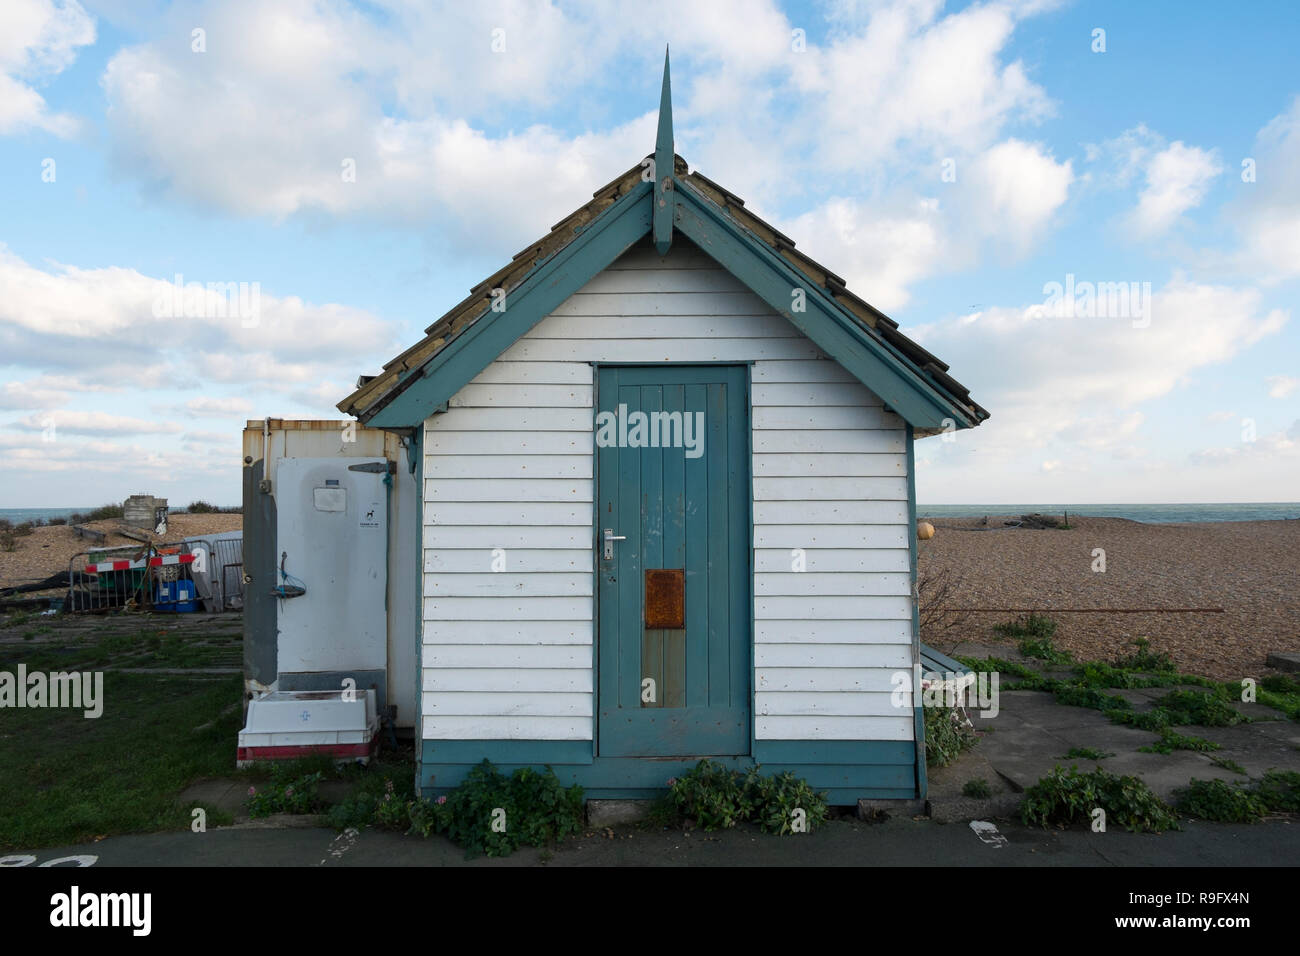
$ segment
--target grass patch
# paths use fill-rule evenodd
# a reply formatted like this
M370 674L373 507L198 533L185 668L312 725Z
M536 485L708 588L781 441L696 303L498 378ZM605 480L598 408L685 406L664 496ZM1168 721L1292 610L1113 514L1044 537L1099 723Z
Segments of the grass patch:
M1049 617L1033 613L992 627L995 633L1018 642L1018 649L1024 656L1042 660L1050 665L1062 665L1072 663L1074 658L1068 653L1055 648L1052 639L1058 624Z
M1004 689L1011 690L1036 690L1051 693L1059 704L1083 707L1111 713L1126 711L1132 708L1127 700L1116 695L1107 694L1097 688L1078 681L1071 681L1036 676L1029 679L1011 683Z
M1001 675L1015 677L1021 679L1037 679L1037 672L1021 663L994 657L981 658L967 657L956 657L958 661L975 672L997 672Z
M409 833L427 837L437 832L466 849L466 859L481 855L493 857L507 856L521 845L547 848L582 831L584 790L576 784L565 789L549 766L542 774L528 767L517 768L508 778L486 759L470 771L462 785L436 800L420 799L404 802L394 795L395 787L391 788L378 813L391 815L392 826L409 823Z
M964 784L962 791L963 795L969 798L980 799L986 799L992 796L992 790L987 780L980 778L976 778L968 781Z
M1300 682L1285 675L1275 675L1261 679L1256 690L1256 701L1284 713L1290 720L1300 720Z
M1106 714L1112 722L1158 734L1161 740L1138 749L1142 752L1169 754L1176 750L1209 751L1220 749L1218 744L1203 738L1176 733L1172 728L1180 726L1228 727L1252 721L1233 707L1236 684L1176 673L1168 654L1153 652L1145 639L1138 639L1133 653L1112 663L1095 661L1078 663L1069 679L1049 678L1036 673L1005 685L1006 690L1034 690L1051 693L1058 703L1098 710ZM1259 684L1258 701L1285 711L1292 690L1300 687L1293 680L1269 678ZM1135 712L1125 698L1104 692L1110 689L1133 689L1180 686L1159 698L1149 711ZM1271 694L1279 696L1282 706L1264 698ZM1185 689L1186 684L1202 688L1198 690ZM1296 706L1300 709L1300 695L1296 696Z
M1136 649L1133 653L1117 659L1114 663L1115 667L1121 670L1152 672L1167 672L1175 670L1171 655L1166 652L1152 652L1148 638L1137 638L1133 643Z
M373 765L369 772L358 773L355 789L346 800L332 808L329 813L331 825L341 830L351 827L360 829L370 824L384 829L407 830L411 823L409 812L410 803L415 800L414 783L411 764L408 760L397 763Z
M1073 747L1064 755L1063 759L1081 759L1099 761L1116 755L1114 753L1102 751L1096 748L1086 747Z
M222 711L241 700L242 679L235 675L216 680L105 673L103 715L97 719L85 719L80 711L65 709L7 709L0 738L0 825L0 852L92 841L97 836L189 827L189 807L177 803L178 794L190 783L204 777L229 775L234 765L237 734L242 721L238 706L221 717Z
M1268 805L1250 788L1220 780L1201 780L1193 779L1187 787L1176 791L1176 806L1180 812L1209 821L1232 823L1257 823L1268 811Z
M1141 779L1131 776L1117 776L1099 768L1089 773L1082 773L1073 767L1067 770L1057 766L1026 791L1020 813L1022 822L1029 826L1068 825L1093 822L1097 808L1104 810L1107 825L1118 825L1133 832L1157 832L1180 829L1175 814Z
M1167 729L1162 731L1160 740L1155 743L1137 748L1139 752L1154 753L1169 755L1176 750L1183 750L1205 752L1220 749L1220 745L1212 741L1199 737L1182 735Z
M1168 694L1156 701L1156 705L1170 714L1170 723L1174 725L1191 725L1213 727L1227 727L1250 721L1248 717L1243 716L1232 707L1226 693L1221 690L1209 693L1197 691L1178 690Z
M923 706L926 763L930 767L940 767L952 762L963 752L973 746L978 739L969 721L963 717L957 709L944 706Z
M1292 771L1280 771L1274 770L1266 773L1255 785L1256 792L1271 811L1295 813L1300 811L1300 773Z
M102 520L124 518L124 507L120 504L108 504L94 509L88 513L73 513L67 520L72 524L82 524L88 522Z
M146 667L184 669L200 667L221 667L240 668L242 664L242 643L238 635L184 629L175 631L152 625L131 630L107 630L97 633L71 631L58 640L47 641L35 646L0 645L0 669L14 670L19 663L25 664L29 671L92 669L107 667ZM47 636L55 631L49 624L32 630L33 636Z
M1209 759L1216 765L1222 768L1243 776L1248 776L1246 769L1239 763L1229 758L1221 756L1216 756Z

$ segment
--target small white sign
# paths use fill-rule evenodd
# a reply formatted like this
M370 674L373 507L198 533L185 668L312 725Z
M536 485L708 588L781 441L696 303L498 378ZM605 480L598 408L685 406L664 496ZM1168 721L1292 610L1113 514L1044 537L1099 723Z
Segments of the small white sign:
M359 527L364 528L380 528L382 514L380 502L374 501L367 507L363 507L359 521Z

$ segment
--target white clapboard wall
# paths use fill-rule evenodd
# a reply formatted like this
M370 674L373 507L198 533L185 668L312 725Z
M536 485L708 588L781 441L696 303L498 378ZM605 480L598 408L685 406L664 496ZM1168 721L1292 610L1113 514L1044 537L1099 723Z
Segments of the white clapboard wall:
M902 419L699 249L678 241L666 259L640 246L595 278L506 352L425 423L423 735L426 739L593 739L593 362L705 362L752 361L754 508L754 718L759 740L913 740L910 695L901 709L891 697L893 675L911 668L906 432ZM801 554L805 571L792 570Z

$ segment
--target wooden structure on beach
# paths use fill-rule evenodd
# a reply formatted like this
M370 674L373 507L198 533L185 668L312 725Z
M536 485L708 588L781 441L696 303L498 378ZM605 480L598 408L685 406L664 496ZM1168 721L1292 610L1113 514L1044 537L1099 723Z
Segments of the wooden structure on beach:
M376 376L364 376L339 408L368 427L400 436L421 506L418 543L389 573L414 580L416 631L403 637L415 657L417 758L422 792L445 792L485 757L504 768L547 765L594 797L649 797L704 756L731 766L795 771L838 803L925 795L923 725L913 677L921 658L917 627L914 438L976 426L988 416L941 362L723 187L694 171L674 151L667 63L655 150L481 284Z

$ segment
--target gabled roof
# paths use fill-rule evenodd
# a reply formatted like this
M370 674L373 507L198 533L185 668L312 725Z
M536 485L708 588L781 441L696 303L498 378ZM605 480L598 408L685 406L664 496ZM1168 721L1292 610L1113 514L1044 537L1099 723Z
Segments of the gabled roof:
M662 255L677 231L687 236L847 369L913 426L916 437L977 425L990 416L948 372L949 366L898 331L898 324L849 290L843 279L795 249L795 243L745 208L743 200L697 172L671 150L672 136L667 63L656 153L596 191L592 200L552 227L550 233L515 255L510 263L472 288L470 295L426 329L426 337L387 363L380 375L360 377L356 390L336 406L376 428L414 428L565 299L649 233ZM803 310L793 308L792 291L805 292ZM650 172L667 164L672 156L671 175Z

